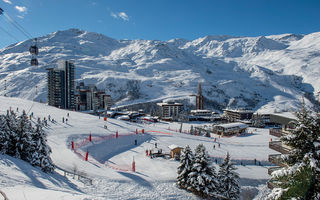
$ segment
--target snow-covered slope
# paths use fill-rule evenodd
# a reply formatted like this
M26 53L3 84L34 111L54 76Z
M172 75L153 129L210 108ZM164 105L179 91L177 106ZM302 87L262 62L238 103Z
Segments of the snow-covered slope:
M157 101L168 99L186 99L190 102L195 100L188 95L196 93L198 82L202 83L203 93L207 100L206 106L220 109L227 106L236 107L244 107L263 110L268 109L286 110L299 107L301 96L305 94L311 100L320 89L320 53L320 33L314 33L307 35L285 34L281 35L254 37L208 36L191 41L180 39L165 41L137 40L116 40L100 34L73 29L63 31L58 31L39 38L38 43L40 50L39 58L40 66L36 67L29 66L30 58L28 48L33 42L29 40L15 44L0 50L0 94L4 95L4 80L7 81L7 95L30 99L46 100L46 68L55 66L58 59L72 59L76 65L76 77L78 81L82 80L86 83L94 83L100 88L105 88L112 96L117 105L123 105L142 102Z
M0 114L5 114L7 109L11 108L20 115L23 109L30 113L34 112L33 122L39 117L43 119L49 115L57 122L49 122L45 130L48 136L48 143L52 150L51 158L56 165L69 171L74 171L92 179L92 184L79 181L71 176L64 177L59 170L53 174L46 174L23 161L4 155L0 155L0 191L4 192L10 200L31 199L45 199L49 200L64 199L82 199L93 200L118 199L199 199L193 194L177 188L175 184L179 162L171 159L159 158L151 159L144 154L147 149L155 151L162 149L164 153L169 153L168 146L173 144L184 147L188 145L194 150L197 145L203 144L212 158L213 165L218 168L215 160L220 163L223 157L229 152L240 176L241 191L242 199L265 199L266 182L269 177L267 173L268 155L276 152L268 148L269 138L276 139L268 133L268 129L259 129L249 128L248 133L237 137L226 137L220 138L216 135L216 139L176 132L175 130L180 128L181 124L164 122L145 124L128 122L109 118L106 122L97 116L60 109L43 104L17 98L0 97ZM184 123L182 127L183 131L189 130L192 124L194 126L199 124ZM136 172L131 172L131 166L133 159L135 160ZM90 158L86 162L83 157L88 149ZM62 117L66 118L69 112L68 123L62 123ZM75 142L76 151L71 149L71 141ZM116 130L120 134L118 139L114 138ZM92 142L87 141L91 132ZM143 128L146 134L140 133ZM139 129L139 135L134 132ZM258 198L258 193L264 197ZM136 138L137 145L133 144ZM255 158L257 163L253 164ZM105 130L104 125L108 126Z

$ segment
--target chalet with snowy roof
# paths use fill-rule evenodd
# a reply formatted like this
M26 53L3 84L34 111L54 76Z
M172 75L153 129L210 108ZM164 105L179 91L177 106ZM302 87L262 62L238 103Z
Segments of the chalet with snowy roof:
M229 136L237 134L240 134L246 131L248 127L248 125L243 123L235 122L237 123L231 123L215 125L213 127L213 133L223 136Z
M173 158L180 157L182 149L184 148L179 146L178 146L174 144L171 145L167 147L170 149L170 156Z

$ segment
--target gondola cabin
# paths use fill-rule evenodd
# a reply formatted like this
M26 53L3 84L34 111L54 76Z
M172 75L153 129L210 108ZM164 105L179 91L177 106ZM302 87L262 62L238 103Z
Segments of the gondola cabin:
M38 64L39 64L37 59L36 58L32 58L31 61L31 66L38 66Z

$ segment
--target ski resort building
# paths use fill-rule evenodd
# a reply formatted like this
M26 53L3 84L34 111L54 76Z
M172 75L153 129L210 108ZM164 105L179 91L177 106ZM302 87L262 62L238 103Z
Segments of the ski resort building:
M173 120L178 117L179 113L181 112L183 108L183 104L170 101L171 102L161 103L157 103L157 104L160 108L160 115L161 119L166 120Z
M230 121L238 121L251 120L252 116L254 112L250 110L238 110L224 109L224 114L225 118L226 118Z
M229 136L237 134L240 134L246 131L248 127L248 125L243 123L226 123L228 124L224 124L214 125L213 128L213 133L223 136Z
M279 137L287 135L295 128L295 125L297 121L295 116L291 113L278 113L276 114L270 114L270 122L281 124L282 128L276 129L271 129L269 130L269 134L273 136ZM268 174L270 175L275 171L287 166L283 160L283 156L290 153L291 149L291 148L282 143L280 140L276 140L278 141L270 141L269 144L269 148L279 152L278 154L272 154L268 156L269 163L270 162L274 164L278 166L276 167L270 167L268 170ZM270 189L274 188L273 183L269 181L267 184Z
M189 121L219 121L221 118L219 114L210 110L191 110L189 115L188 118Z
M106 94L104 90L100 90L94 85L93 84L85 85L84 82L80 82L80 84L76 87L75 96L75 108L80 111L91 110L95 111L100 109L101 110L110 110L111 106L111 96Z
M47 76L48 94L48 103L49 105L65 109L74 109L75 105L74 91L75 87L74 80L75 67L73 63L69 61L61 60L57 62L59 63L57 68L48 68Z

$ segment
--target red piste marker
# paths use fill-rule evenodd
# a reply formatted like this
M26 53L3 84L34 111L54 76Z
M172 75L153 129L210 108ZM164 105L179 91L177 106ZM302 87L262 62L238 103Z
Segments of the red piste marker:
M133 158L132 167L132 172L135 172L135 162Z
M118 131L116 131L116 138L118 138Z
M74 150L74 142L73 141L71 142L72 150Z
M90 143L92 140L92 136L90 132L89 139Z
M85 161L88 161L88 150L87 150L85 158Z

